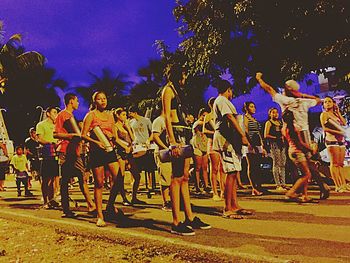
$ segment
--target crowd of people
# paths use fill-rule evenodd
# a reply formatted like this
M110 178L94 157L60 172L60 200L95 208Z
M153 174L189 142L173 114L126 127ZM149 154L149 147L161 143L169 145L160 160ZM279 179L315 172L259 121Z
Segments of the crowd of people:
M108 110L108 102L105 92L97 91L93 94L89 111L80 126L76 121L73 112L79 108L78 97L72 93L65 94L64 99L65 108L59 112L56 107L50 107L45 110L46 118L29 130L29 137L23 146L19 145L10 163L15 172L18 196L21 196L21 183L25 187L24 196L32 196L30 189L30 175L38 174L41 184L43 208L48 209L61 207L63 212L62 217L73 218L77 215L70 209L69 186L73 177L77 177L80 189L87 203L88 213L96 216L96 226L101 227L106 226L106 221L124 221L125 216L121 208L115 206L116 197L119 193L123 200L122 205L145 205L145 202L137 198L142 171L145 171L151 184L155 185L153 173L157 170L164 211L172 211L172 233L183 235L194 235L196 229L208 229L212 227L193 214L191 206L189 180L194 180L194 193L210 195L214 201L224 201L222 217L230 219L242 219L255 212L240 206L237 197L237 189L251 189L251 196L259 196L269 193L261 172L261 165L265 156L272 157L272 171L277 191L284 192L286 200L301 202L311 202L315 201L308 195L308 184L313 179L320 186L320 199L327 199L330 194L330 188L318 170L317 149L310 136L308 120L308 109L322 103L324 110L320 118L325 134L326 145L331 159L330 172L335 185L335 192L346 192L350 190L346 183L344 166L345 150L344 134L336 126L346 124L333 98L327 97L322 101L316 97L299 92L299 84L292 79L285 83L284 93L280 94L262 79L262 73L256 73L256 79L260 85L281 108L282 120L279 116L279 109L274 107L269 110L264 128L255 118L256 107L253 101L246 102L243 109L244 115L240 116L231 101L233 97L232 85L227 80L220 80L214 83L219 95L208 100L208 108L199 109L197 121L192 120L184 114L179 92L183 88L187 77L185 69L178 65L169 65L166 72L167 82L162 91L161 98L161 112L153 121L141 115L138 108ZM286 162L288 157L299 171L300 176L292 187L288 188L286 182ZM133 178L131 200L126 193L124 179L127 170ZM240 178L243 157L247 161L247 174L250 186L243 185ZM103 191L107 181L110 192L106 207L103 209ZM89 190L88 183L90 174L93 174L94 190L92 199ZM4 169L0 169L0 190L4 190ZM181 222L180 217L181 205L185 214L185 221ZM6 147L0 145L4 155L7 155ZM61 205L57 200L56 196L61 196Z

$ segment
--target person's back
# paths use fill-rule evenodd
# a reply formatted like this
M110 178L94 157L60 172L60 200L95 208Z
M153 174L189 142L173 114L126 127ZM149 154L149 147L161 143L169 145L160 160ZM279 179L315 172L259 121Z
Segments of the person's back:
M150 136L150 134L152 129L152 125L151 121L147 118L142 116L138 116L138 117L136 120L135 118L130 121L130 127L132 128L135 138L135 143L143 144L146 143Z

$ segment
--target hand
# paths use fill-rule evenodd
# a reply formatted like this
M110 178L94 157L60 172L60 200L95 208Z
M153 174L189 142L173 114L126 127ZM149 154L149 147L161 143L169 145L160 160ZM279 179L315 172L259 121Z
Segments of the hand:
M334 105L334 112L336 115L340 115L340 111L338 106L336 105Z
M102 142L98 142L96 143L101 149L105 150L106 149L103 143Z
M261 80L261 79L263 75L261 72L257 72L256 75L256 77L257 81Z
M268 155L266 150L263 148L262 151L262 156L265 157Z
M311 151L311 152L313 155L317 153L318 151L318 147L317 143L313 143L310 145Z
M176 143L174 144L172 144L170 145L171 155L175 157L179 157L180 155L180 144Z
M125 151L127 154L131 152L131 147L127 147L126 146Z
M246 135L242 136L242 144L246 146L249 146L250 144L246 136L244 136Z

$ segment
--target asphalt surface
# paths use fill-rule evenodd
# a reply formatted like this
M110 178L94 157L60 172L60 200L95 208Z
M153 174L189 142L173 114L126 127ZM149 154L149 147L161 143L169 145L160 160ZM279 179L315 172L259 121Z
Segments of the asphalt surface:
M38 232L40 227L45 227L57 232L72 233L76 236L82 236L86 235L109 240L113 240L114 244L132 248L146 247L148 251L163 253L175 253L177 260L191 262L339 262L350 262L350 193L332 194L328 200L322 200L318 203L304 204L285 202L283 193L274 191L271 185L271 194L256 197L249 194L249 190L239 190L239 201L241 206L255 211L254 215L238 220L222 218L223 201L215 202L207 195L192 195L191 201L194 213L204 221L212 225L212 230L196 230L196 236L186 237L170 234L171 220L171 212L161 211L161 198L159 194L155 194L149 199L146 194L141 194L139 198L147 202L146 206L126 207L122 206L120 195L117 200L117 206L122 208L129 219L122 224L110 222L105 228L97 228L93 217L87 213L86 205L79 191L77 183L70 191L71 197L79 203L77 208L71 207L79 216L75 219L61 219L61 210L46 210L41 208L41 197L39 183L34 181L32 190L34 197L18 197L13 178L6 181L7 192L0 192L0 219L5 220L7 224L26 224ZM318 198L319 193L315 186L311 186L311 197ZM104 193L104 202L108 197L107 189ZM169 257L161 261L170 261ZM53 255L52 262L56 262Z

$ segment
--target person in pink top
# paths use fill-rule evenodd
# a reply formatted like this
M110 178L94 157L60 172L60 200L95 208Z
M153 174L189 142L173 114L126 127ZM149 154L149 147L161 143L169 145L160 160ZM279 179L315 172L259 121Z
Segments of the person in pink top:
M93 172L95 185L94 186L94 195L97 214L97 220L96 225L102 227L106 225L102 211L102 192L104 183L105 167L109 169L112 175L113 182L106 210L105 216L107 220L118 220L123 218L123 213L120 209L116 209L114 205L119 186L117 184L117 176L119 169L117 157L113 149L113 142L115 141L116 135L113 114L106 110L107 104L107 99L105 93L101 91L96 91L92 97L92 103L90 110L84 118L82 132L82 138L90 142L90 149L89 162Z
M330 168L331 176L334 182L335 186L335 192L341 193L350 191L350 189L346 183L345 176L344 161L346 148L345 143L344 133L335 127L338 125L342 126L346 125L346 120L341 114L339 108L335 102L332 98L327 96L324 100L323 103L324 112L321 113L320 118L321 124L323 129L325 133L325 141L330 158ZM332 125L332 121L336 126Z
M68 184L71 177L76 176L78 177L80 189L84 196L87 202L89 212L95 211L95 206L90 196L86 178L84 178L85 168L81 155L81 151L82 143L79 129L73 129L78 126L71 123L73 122L76 124L73 114L73 111L77 110L79 105L78 97L72 93L67 93L64 97L65 108L56 116L54 137L60 140L57 150L59 157L59 164L61 167L61 200L63 211L63 217L75 217L75 214L69 209L69 201ZM72 152L68 150L72 148Z

